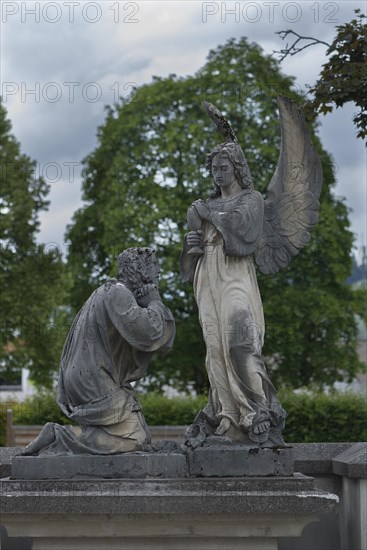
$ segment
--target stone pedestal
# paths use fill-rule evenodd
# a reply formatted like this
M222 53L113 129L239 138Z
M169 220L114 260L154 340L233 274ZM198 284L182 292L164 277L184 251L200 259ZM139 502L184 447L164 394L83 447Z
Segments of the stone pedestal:
M181 448L176 445L176 451L144 452L134 452L117 455L44 455L27 457L15 457L12 462L12 479L42 479L125 478L144 478L221 477L286 476L292 476L294 469L293 448L261 449L244 445L213 445L192 450Z
M169 550L186 550L191 547L200 550L277 550L279 537L299 537L307 524L317 520L318 515L326 510L333 510L337 503L337 496L315 489L313 479L299 474L290 477L214 478L80 480L1 480L1 520L10 537L31 537L33 541L32 550L56 549L61 550L99 550L123 548L127 550Z
M86 479L101 478L105 479L134 478L142 479L147 477L162 478L179 478L188 476L188 471L185 454L176 453L155 453L134 452L117 455L102 456L94 455L76 455L17 457L13 459L12 468L12 478L17 479L39 480L44 479Z
M280 448L268 449L250 448L240 445L234 446L218 446L199 448L187 452L188 469L190 476L209 477L219 477L286 476L291 476L294 471L294 462L293 449L289 448Z

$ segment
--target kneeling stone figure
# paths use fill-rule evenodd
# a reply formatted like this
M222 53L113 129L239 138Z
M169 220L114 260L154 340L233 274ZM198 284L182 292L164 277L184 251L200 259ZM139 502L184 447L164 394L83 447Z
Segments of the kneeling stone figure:
M167 352L172 347L175 335L175 323L171 312L162 302L158 290L159 270L154 251L148 248L130 248L119 254L117 279L111 279L94 291L77 315L72 325L65 343L61 359L57 401L62 411L79 426L63 426L48 422L37 438L24 449L23 455L68 453L111 454L144 449L150 442L149 431L131 383L145 376L153 352Z

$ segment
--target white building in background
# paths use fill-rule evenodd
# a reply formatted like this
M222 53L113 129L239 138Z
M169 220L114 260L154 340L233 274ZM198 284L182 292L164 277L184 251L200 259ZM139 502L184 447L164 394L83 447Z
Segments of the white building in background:
M356 318L358 331L357 342L357 350L359 359L364 366L366 370L366 372L360 372L352 382L353 383L348 384L344 382L335 382L334 387L339 391L352 391L363 394L366 399L367 399L367 325L361 317L357 316Z
M0 384L0 402L14 401L22 402L28 397L32 395L36 392L35 388L33 384L29 378L30 370L23 368L18 378L19 379L11 382L5 381Z

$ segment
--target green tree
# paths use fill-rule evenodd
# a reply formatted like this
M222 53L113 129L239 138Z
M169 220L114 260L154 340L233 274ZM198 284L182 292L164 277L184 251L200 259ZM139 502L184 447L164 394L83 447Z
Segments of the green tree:
M289 55L295 55L306 48L320 43L328 46L326 53L328 60L323 66L317 81L309 90L313 97L305 106L305 110L310 117L316 117L318 113L326 114L333 110L333 106L342 107L345 103L353 101L359 109L352 119L358 131L356 136L363 139L367 136L367 25L364 21L367 17L355 9L356 17L349 22L337 27L337 33L331 45L314 38L301 36L295 32L290 30L277 32L283 39L292 34L296 40L291 45L279 51L282 60Z
M177 321L177 337L173 351L165 357L157 359L151 367L150 385L160 386L167 382L182 389L191 385L198 391L205 390L204 347L191 285L184 285L180 280L178 269L182 238L186 230L186 209L195 199L206 196L212 191L212 182L204 169L205 155L221 140L201 106L202 99L213 102L227 114L245 151L257 189L264 192L276 166L280 143L280 130L277 118L276 95L281 92L303 103L304 99L292 91L293 78L283 75L276 60L263 54L261 48L244 39L232 40L209 53L206 63L194 76L158 78L136 90L130 97L108 109L105 123L98 129L98 146L84 161L83 206L76 213L66 236L70 240L69 263L73 275L72 304L78 309L94 288L116 271L116 256L125 247L154 244L161 264L164 296ZM264 351L268 358L272 378L279 383L294 386L329 383L346 375L352 376L360 366L355 351L356 329L353 314L356 307L354 296L345 282L351 268L350 253L353 239L344 203L333 196L332 189L335 182L331 160L314 135L324 168L324 183L321 200L321 218L310 243L285 271L273 276L259 276L268 327Z
M49 386L52 380L52 373L57 369L62 341L66 328L64 311L57 308L64 300L65 267L57 250L47 250L44 245L36 243L36 236L39 226L38 212L47 208L48 203L46 199L49 189L45 181L41 178L36 177L36 163L21 152L19 144L11 134L11 122L7 119L5 107L0 102L0 136L1 140L0 155L0 209L1 213L0 232L0 253L1 321L0 376L2 380L13 380L18 377L22 367L30 368L32 379L40 385Z

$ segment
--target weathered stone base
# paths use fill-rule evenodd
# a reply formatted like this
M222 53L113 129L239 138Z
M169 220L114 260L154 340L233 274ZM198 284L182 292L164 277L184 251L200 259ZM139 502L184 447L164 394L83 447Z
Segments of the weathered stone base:
M139 452L105 456L89 455L46 456L22 457L13 458L12 469L12 479L72 479L101 478L105 479L158 477L165 478L180 478L188 475L187 466L185 455L176 453L143 453Z
M58 539L52 538L39 539L33 543L32 550L122 550L167 550L189 550L192 540L184 538L180 540L173 537L159 537L155 539L151 537L141 537L137 539L131 537L123 539L116 539L106 537L99 539L85 537L81 538L72 538L66 541L62 538ZM204 537L199 540L195 539L194 545L195 550L277 550L278 547L276 539L257 538L252 540L242 538L234 541L233 538L227 537L216 538L214 537Z
M294 469L294 462L293 451L291 448L281 449L276 448L270 449L250 448L238 445L233 447L223 446L203 448L198 448L191 452L187 452L188 460L188 468L191 476L211 477L274 476L292 476Z
M223 479L214 477L189 477L178 479L109 479L51 480L29 481L6 479L0 480L1 546L4 550L26 550L49 549L66 550L83 548L103 550L116 548L157 550L157 548L216 550L241 549L266 550L275 548L278 539L278 550L335 550L367 550L366 512L367 494L366 467L367 443L291 443L295 457L295 470L306 475L295 474L291 477L240 477ZM0 448L0 477L5 478L11 475L11 463L22 448ZM302 532L302 526L306 526L307 520L312 522ZM337 497L341 497L341 505L337 506ZM4 536L5 527L11 539ZM319 521L312 520L317 514Z
M31 537L33 542L32 550L101 550L122 548L126 550L186 550L190 548L198 550L276 550L278 537L299 537L307 524L317 520L318 514L336 509L337 496L315 489L313 478L296 474L291 477L284 477L216 479L212 478L87 480L41 480L37 481L5 480L0 481L0 490L2 510L1 521L7 530L9 537Z
M295 517L263 515L257 518L236 514L232 517L225 514L194 517L191 513L184 516L173 514L165 517L158 514L154 517L141 515L129 516L79 516L75 517L58 515L22 516L25 523L4 517L4 522L9 533L28 533L33 539L32 550L186 550L190 549L197 550L278 550L277 538L286 534L290 536L299 536L306 524L316 520L316 516L305 514Z
M185 453L169 452L136 452L105 456L93 455L44 455L27 457L14 457L12 464L12 479L74 479L97 478L111 479L126 478L146 478L223 477L272 476L291 476L293 472L293 452L291 448L283 449L262 449L239 445L230 446L214 446L198 448L194 450L189 450Z

